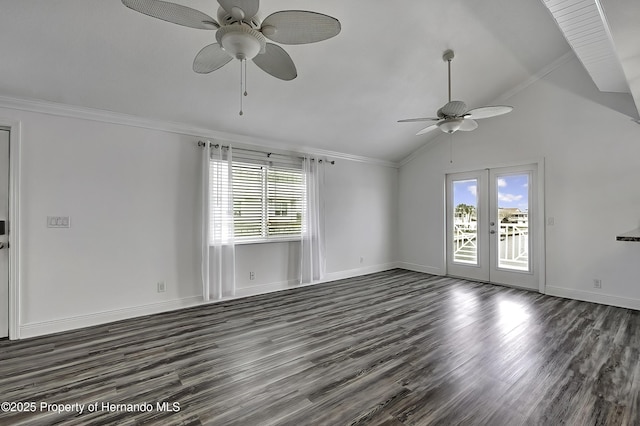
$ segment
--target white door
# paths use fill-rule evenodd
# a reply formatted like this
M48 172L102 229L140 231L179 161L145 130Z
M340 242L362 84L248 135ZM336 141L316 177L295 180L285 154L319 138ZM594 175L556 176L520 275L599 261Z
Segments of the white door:
M539 206L537 186L538 178L537 164L521 166L489 169L465 173L447 174L447 267L449 275L531 289L539 290L539 261L536 255L540 241L536 238Z
M449 275L468 278L483 281L489 281L489 254L488 199L485 194L487 186L488 174L486 170L463 173L459 173L447 175L447 261L447 271Z
M9 206L9 131L0 129L0 338L8 337L9 320L9 305L8 298L9 276L9 261L8 238L9 224L8 220Z

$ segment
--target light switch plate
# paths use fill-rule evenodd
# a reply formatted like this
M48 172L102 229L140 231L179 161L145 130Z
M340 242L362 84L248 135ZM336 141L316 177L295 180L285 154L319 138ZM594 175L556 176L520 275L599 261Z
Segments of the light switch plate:
M70 228L70 217L68 216L48 216L47 219L47 227L50 228Z

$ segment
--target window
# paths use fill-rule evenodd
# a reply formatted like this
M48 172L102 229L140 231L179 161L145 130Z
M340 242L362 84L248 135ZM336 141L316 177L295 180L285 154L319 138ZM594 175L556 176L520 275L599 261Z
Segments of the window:
M267 202L267 236L301 235L302 227L302 218L304 178L301 170L271 167L266 170Z
M233 161L232 166L234 237L239 240L275 239L301 235L302 227L302 213L305 183L302 170L293 166L268 165L249 162ZM211 164L211 179L222 179L225 186L227 181L226 173L219 172L228 168L226 163L213 160ZM211 204L213 208L216 195L213 189Z

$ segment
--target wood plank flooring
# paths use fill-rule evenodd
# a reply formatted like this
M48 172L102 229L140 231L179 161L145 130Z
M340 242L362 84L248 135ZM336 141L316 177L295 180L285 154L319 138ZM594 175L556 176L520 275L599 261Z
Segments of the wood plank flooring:
M351 279L114 323L51 336L14 342L0 340L0 402L10 401L13 409L22 411L34 408L17 402L36 402L33 412L0 412L0 425L68 424L251 425L442 425L469 424L498 425L640 425L640 312L552 297L508 288L400 270L395 270ZM46 404L85 404L81 415L78 407L42 406Z

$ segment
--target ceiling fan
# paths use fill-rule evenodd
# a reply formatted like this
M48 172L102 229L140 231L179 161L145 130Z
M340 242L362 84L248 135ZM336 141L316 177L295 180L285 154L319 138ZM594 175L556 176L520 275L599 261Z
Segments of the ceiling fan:
M451 101L451 62L454 57L454 51L448 50L443 53L443 60L448 63L448 86L449 102L442 107L437 112L437 118L420 118L399 120L399 122L412 122L433 121L437 122L419 131L416 135L421 135L437 128L446 133L452 134L457 131L473 131L479 126L475 120L493 117L505 114L512 111L514 107L508 106L486 106L467 110L467 106L463 101Z
M334 37L340 32L341 26L338 20L330 16L310 11L288 10L272 13L263 20L258 19L259 0L218 0L217 20L202 12L179 4L158 0L121 0L124 5L140 13L169 22L197 29L216 30L216 42L202 48L195 58L193 64L193 69L196 73L205 74L215 71L228 63L235 58L241 62L241 81L244 88L242 76L242 63L245 67L244 71L246 80L246 61L251 59L262 70L279 79L287 81L297 78L297 70L290 56L278 45L267 42L267 39L281 44L292 45L314 43Z

